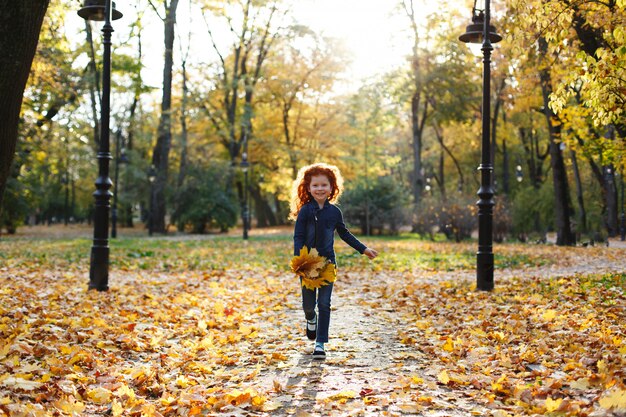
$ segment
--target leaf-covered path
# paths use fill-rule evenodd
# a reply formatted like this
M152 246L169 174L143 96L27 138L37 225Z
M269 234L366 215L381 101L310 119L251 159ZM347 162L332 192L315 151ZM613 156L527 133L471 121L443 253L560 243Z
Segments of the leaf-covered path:
M235 239L183 240L162 239L114 241L110 292L86 292L88 241L58 240L20 240L0 242L0 414L23 416L83 415L144 416L330 416L373 415L408 416L623 416L626 411L626 312L626 248L559 248L554 246L504 245L497 247L496 289L493 293L474 292L473 245L422 242L409 239L375 241L382 254L373 263L339 247L340 272L334 293L328 358L324 361L311 360L312 343L305 338L297 279L287 271L289 239L281 238L255 238L246 245Z
M368 273L363 271L344 274L336 285L329 357L324 361L311 360L312 344L302 339L284 345L289 353L286 365L261 377L261 385L274 386L280 395L274 400L281 406L273 415L408 415L431 416L507 415L508 407L494 402L479 389L472 390L464 387L482 388L482 384L470 375L453 374L451 381L445 362L439 362L427 352L434 348L429 340L420 350L420 340L409 340L416 322L433 310L451 308L446 305L414 305L406 311L406 288L416 276L406 274ZM509 279L514 276L527 275L548 280L580 273L610 274L616 271L626 271L626 258L620 250L617 254L606 251L602 257L588 257L585 263L575 265L573 257L565 256L564 263L541 267L500 271L496 275L496 279ZM474 271L447 273L432 271L425 279L435 286L450 279L463 280L471 287ZM304 336L304 324L298 300L294 300L295 307L289 309L288 318L301 327L294 330ZM459 316L451 323L462 323L465 311L452 307L451 314ZM527 370L542 369L542 365L529 363ZM448 337L443 337L439 346L444 353ZM606 409L599 409L595 415L611 415ZM624 289L622 280L622 303Z
M291 343L286 343L284 348L290 352L284 366L265 375L260 380L260 386L275 386L279 395L274 399L282 406L273 413L278 416L297 415L408 415L418 413L425 416L462 416L474 411L475 415L487 415L486 409L438 384L438 367L433 365L428 356L414 347L402 343L400 337L403 328L409 328L413 321L405 322L406 318L396 311L391 300L378 288L376 282L380 277L375 275L352 273L342 277L341 282L336 284L328 357L323 362L311 359L312 343L301 338ZM295 307L289 310L287 317L297 325L294 331L304 336L303 315L295 300Z

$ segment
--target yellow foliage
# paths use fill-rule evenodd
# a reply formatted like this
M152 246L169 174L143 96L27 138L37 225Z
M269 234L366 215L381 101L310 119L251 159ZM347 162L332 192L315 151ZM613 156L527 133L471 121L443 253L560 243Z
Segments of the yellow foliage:
M315 247L309 252L305 245L300 251L300 255L293 257L290 264L292 272L301 278L303 287L312 290L319 288L330 283L335 282L336 278L336 270L334 264L330 263L325 257L319 255Z

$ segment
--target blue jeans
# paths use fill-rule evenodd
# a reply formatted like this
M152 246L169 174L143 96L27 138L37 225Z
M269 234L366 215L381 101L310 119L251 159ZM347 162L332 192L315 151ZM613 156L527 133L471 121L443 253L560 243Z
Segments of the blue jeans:
M330 321L331 303L331 298L333 286L333 283L323 286L316 290L312 290L302 287L302 304L306 319L312 321L315 317L315 309L316 303L318 308L317 331L316 341L324 343L328 342L328 334Z

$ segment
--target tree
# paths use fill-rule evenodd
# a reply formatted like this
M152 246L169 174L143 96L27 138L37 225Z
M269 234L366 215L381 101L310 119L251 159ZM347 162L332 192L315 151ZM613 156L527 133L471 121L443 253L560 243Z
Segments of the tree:
M0 96L3 100L0 104L0 118L2 122L0 126L0 207L2 207L2 200L9 176L14 155L18 136L19 115L24 91L34 55L36 51L39 35L45 14L50 0L24 0L15 2L6 2L0 10L0 66Z
M411 188L413 197L415 222L417 218L424 182L422 158L423 136L426 123L431 111L427 95L428 94L427 85L425 81L425 75L428 70L428 56L421 51L421 38L420 38L414 1L412 0L403 0L402 5L410 23L413 41L412 54L410 58L411 66L410 76L412 81L410 102L411 114L411 132L412 156L413 168L411 176Z
M166 189L169 166L169 154L171 147L172 136L171 127L172 76L173 62L173 46L175 35L176 11L179 0L163 0L165 15L160 17L164 24L164 58L161 114L157 131L157 141L153 150L152 163L157 173L153 189L154 194L151 199L154 203L150 213L154 232L166 233L165 219L166 211ZM151 3L156 13L159 14L158 9Z

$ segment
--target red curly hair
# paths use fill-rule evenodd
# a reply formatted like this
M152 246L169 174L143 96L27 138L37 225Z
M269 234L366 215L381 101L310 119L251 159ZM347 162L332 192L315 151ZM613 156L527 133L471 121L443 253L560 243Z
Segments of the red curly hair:
M313 200L313 198L309 191L311 180L313 176L318 176L322 175L327 177L331 186L331 192L328 201L332 203L337 202L343 190L343 178L338 168L333 165L322 163L316 163L311 165L305 166L300 169L296 178L293 183L291 195L289 220L295 220L300 210L304 205Z

